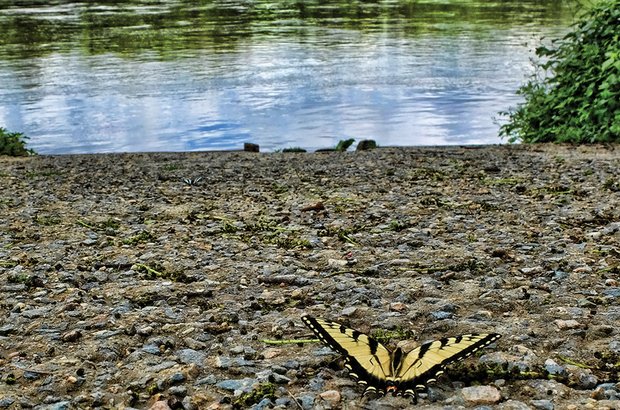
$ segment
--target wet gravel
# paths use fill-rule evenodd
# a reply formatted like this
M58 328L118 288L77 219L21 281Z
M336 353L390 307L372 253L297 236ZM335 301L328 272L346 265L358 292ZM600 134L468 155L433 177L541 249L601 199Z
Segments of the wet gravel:
M351 153L257 153L235 152L43 156L27 158L0 158L0 409L104 409L351 408L392 409L409 406L404 398L361 399L361 389L345 375L340 357L319 344L289 342L313 337L299 319L304 313L333 320L409 346L442 336L476 332L498 332L504 337L420 395L419 408L536 409L620 409L620 150L613 146L578 147L545 145L423 148L386 148Z

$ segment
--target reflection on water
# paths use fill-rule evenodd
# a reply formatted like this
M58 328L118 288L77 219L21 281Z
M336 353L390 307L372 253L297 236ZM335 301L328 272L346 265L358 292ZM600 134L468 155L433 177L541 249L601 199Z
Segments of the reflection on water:
M16 2L0 0L0 126L30 135L30 147L41 153L202 150L239 148L244 141L259 143L264 151L296 146L311 148L331 146L343 138L374 138L380 145L415 145L500 143L492 116L519 101L513 94L531 70L529 60L540 36L561 34L572 20L573 10L562 1L476 1L458 0L331 2L306 0L271 2L260 0L92 1L74 2L33 0Z

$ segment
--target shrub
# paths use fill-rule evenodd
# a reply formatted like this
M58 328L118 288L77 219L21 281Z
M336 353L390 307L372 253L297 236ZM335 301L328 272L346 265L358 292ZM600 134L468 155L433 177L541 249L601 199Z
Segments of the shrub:
M28 137L21 133L13 132L9 132L3 128L0 128L0 155L19 156L24 156L31 155L35 154L33 150L26 148L25 144Z
M568 142L575 143L620 142L620 32L617 27L620 20L620 0L601 0L573 25L572 31L561 39L553 42L551 47L540 46L537 50L536 74L516 92L526 98L524 103L506 112L500 112L500 116L508 117L508 122L500 127L500 136L507 137L509 142L521 141L530 143L541 142Z

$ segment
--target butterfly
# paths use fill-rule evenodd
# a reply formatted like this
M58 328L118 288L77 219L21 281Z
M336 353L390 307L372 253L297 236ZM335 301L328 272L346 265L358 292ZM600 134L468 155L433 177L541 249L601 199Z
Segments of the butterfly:
M442 373L446 365L465 358L482 348L498 340L501 336L495 333L485 334L469 334L453 337L448 337L426 343L406 353L399 348L392 351L372 337L332 321L303 316L302 320L317 336L326 345L345 356L345 366L349 371L349 375L361 385L365 387L364 395L383 395L387 393L400 396L411 397L413 402L417 401L416 390L425 389L427 384L436 381L437 376Z

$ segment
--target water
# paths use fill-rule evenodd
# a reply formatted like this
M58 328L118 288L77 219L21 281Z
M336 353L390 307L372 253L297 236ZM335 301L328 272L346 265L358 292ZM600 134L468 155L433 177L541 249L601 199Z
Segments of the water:
M56 154L71 153L239 149L245 141L258 143L263 151L294 147L314 148L334 146L341 138L374 139L381 145L428 145L500 143L494 116L520 101L514 93L533 70L530 60L541 36L554 37L563 34L573 19L574 8L561 1L479 1L455 0L338 2L334 1L192 0L74 1L0 0L0 127L29 135L29 147L40 153Z

